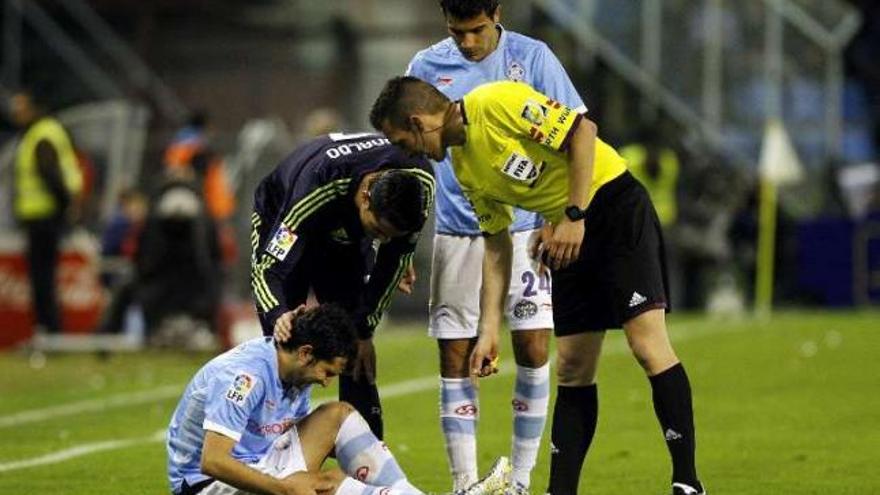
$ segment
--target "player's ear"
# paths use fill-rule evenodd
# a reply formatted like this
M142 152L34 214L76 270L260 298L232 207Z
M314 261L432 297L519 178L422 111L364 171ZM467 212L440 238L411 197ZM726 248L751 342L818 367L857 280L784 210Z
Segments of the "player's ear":
M495 24L501 23L500 22L502 5L497 5L494 12L491 17Z
M305 344L297 348L297 356L301 362L302 365L307 365L311 363L314 359L313 353L314 349L312 345L308 344Z

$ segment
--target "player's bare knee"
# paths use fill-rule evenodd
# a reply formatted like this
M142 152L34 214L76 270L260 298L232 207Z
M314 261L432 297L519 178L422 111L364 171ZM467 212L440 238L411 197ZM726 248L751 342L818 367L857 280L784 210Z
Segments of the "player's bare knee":
M469 376L469 372L468 359L474 343L468 340L439 340L438 343L441 376L445 378L464 378Z
M545 365L548 360L549 337L550 331L548 330L515 331L513 338L513 348L515 360L518 365L531 368L539 368Z
M335 423L341 425L352 412L355 412L355 408L347 402L341 401L335 401L322 404L311 414L322 416L325 416L332 419Z

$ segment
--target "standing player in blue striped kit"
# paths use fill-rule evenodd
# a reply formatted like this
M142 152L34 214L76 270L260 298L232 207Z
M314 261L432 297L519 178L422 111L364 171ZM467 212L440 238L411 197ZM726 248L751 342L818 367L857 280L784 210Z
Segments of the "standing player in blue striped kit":
M477 391L469 379L468 359L478 336L478 326L483 240L476 216L455 177L448 157L435 166L438 185L429 325L429 334L437 339L440 351L440 416L454 487L459 490L473 482L477 475L476 448L476 425L479 415ZM585 106L561 64L545 43L504 29L499 23L501 10L498 0L440 0L450 37L416 54L406 73L429 82L452 100L459 99L480 84L502 80L523 81L580 113L586 113ZM551 286L549 272L541 270L529 257L528 245L538 234L543 222L538 214L516 209L516 219L510 229L514 244L512 275L506 306L517 368L513 405L514 434L512 442L513 486L524 492L528 489L546 419L550 386L548 346L552 322ZM434 129L418 129L428 133Z
M372 335L406 269L410 265L419 234L433 203L435 182L430 164L425 159L409 157L379 134L331 134L314 139L298 148L258 185L254 199L251 282L264 335L289 330L294 308L306 302L310 289L320 303L335 302L351 313L357 330L357 353L340 379L340 399L352 404L364 417L377 437L383 437L381 409L375 378L376 359Z

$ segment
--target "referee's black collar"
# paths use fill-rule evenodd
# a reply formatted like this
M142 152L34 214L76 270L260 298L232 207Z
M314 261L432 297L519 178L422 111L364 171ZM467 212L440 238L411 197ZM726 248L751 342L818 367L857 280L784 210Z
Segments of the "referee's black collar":
M459 106L464 125L468 125L468 121L464 103L464 98L455 101L455 103Z

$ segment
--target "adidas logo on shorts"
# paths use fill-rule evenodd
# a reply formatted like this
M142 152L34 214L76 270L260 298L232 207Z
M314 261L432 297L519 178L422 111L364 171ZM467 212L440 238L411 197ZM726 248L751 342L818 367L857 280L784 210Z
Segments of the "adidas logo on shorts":
M684 437L681 434L670 428L668 429L667 429L664 435L666 441L668 442L678 440Z
M629 302L629 307L631 308L639 305L647 301L647 298L637 292L634 292Z

